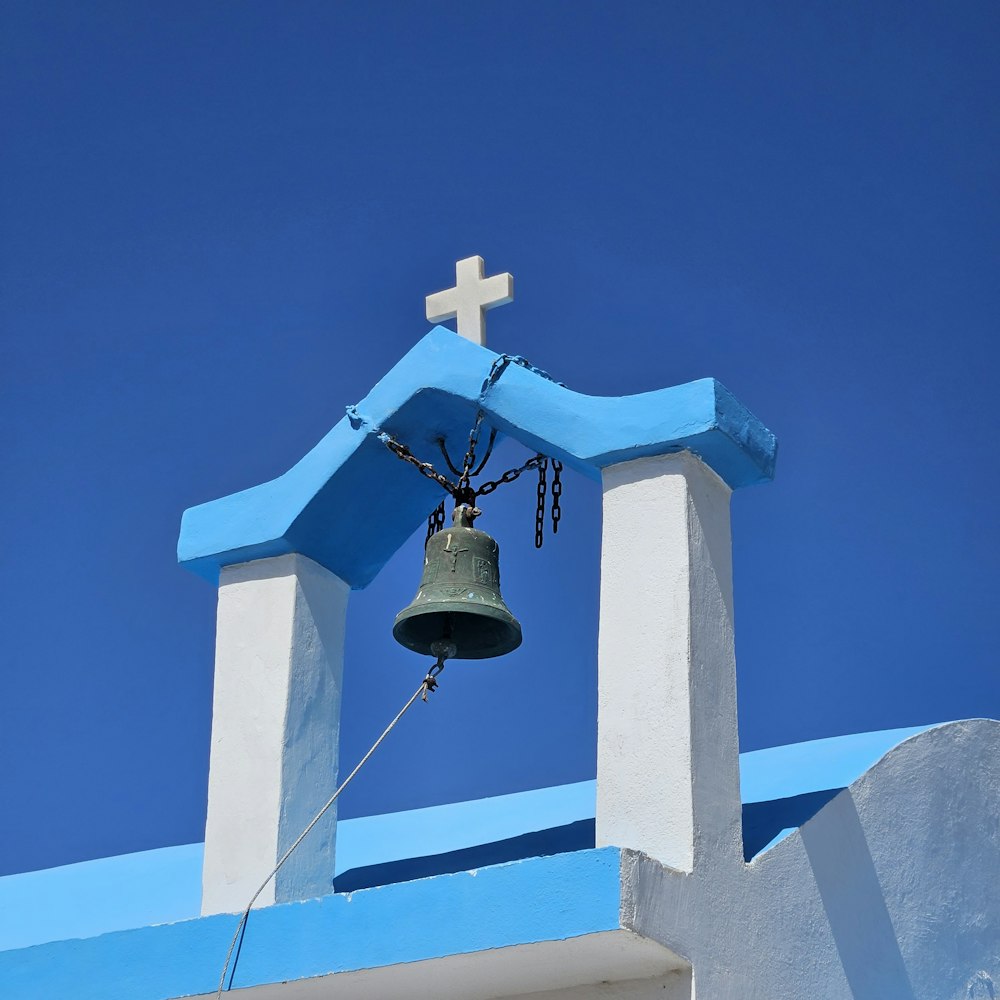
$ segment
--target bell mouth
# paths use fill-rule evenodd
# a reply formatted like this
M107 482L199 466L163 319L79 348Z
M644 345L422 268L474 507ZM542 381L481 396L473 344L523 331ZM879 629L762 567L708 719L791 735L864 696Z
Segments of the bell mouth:
M393 636L403 646L422 655L433 655L432 644L445 639L455 645L457 651L450 659L483 659L503 655L519 647L522 641L521 627L508 610L481 606L470 612L468 604L456 602L453 608L440 603L432 613L412 607L400 612L393 625Z

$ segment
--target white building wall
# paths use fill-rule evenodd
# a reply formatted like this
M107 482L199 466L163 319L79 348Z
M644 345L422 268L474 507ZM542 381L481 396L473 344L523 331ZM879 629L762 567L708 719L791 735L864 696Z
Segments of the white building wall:
M795 832L749 864L736 869L708 866L685 876L633 853L623 861L623 924L677 952L692 962L694 998L707 1000L991 1000L1000 993L1000 898L996 888L1000 864L1000 723L987 719L939 726L904 742Z
M306 557L290 554L223 568L219 591L212 739L203 878L202 914L243 910L255 890L336 787L345 621L349 589L344 582ZM334 868L336 810L333 806L257 900L258 906L331 893Z
M678 871L691 871L701 858L736 863L742 860L729 506L730 490L708 467L687 452L620 463L604 470L604 510L601 573L596 846L613 845L638 849Z

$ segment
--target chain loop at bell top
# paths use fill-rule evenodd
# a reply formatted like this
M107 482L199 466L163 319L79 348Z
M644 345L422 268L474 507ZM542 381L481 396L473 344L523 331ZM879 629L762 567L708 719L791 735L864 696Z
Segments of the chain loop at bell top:
M545 505L547 489L547 469L550 459L539 452L520 466L506 471L498 479L485 481L473 487L470 481L480 474L492 455L498 432L492 426L484 456L476 465L477 449L486 414L480 405L469 434L467 447L460 470L450 458L443 438L438 439L439 448L450 472L458 477L457 483L451 480L432 465L417 458L406 445L383 431L378 437L394 455L415 467L420 474L436 483L454 498L456 503L474 506L478 497L490 494L502 485L514 482L526 471L537 469L539 474L535 523L535 547L541 548L544 538ZM493 363L480 391L481 401L511 363L517 364L548 378L547 374L536 368L522 357L501 354ZM561 512L560 500L562 492L561 472L564 465L556 459L551 459L553 472L551 517L553 534L557 533ZM426 539L428 540L445 526L445 502L441 501L428 518Z

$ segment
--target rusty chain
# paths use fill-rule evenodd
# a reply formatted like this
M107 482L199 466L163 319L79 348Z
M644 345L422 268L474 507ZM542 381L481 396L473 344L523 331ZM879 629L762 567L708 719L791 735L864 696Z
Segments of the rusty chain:
M561 474L563 467L562 461L552 458L552 465L553 472L551 513L553 534L557 534L560 520L562 515L561 508L561 496L563 488L561 478Z
M430 463L419 460L406 445L384 432L378 437L394 455L415 467L420 474L436 483L454 498L457 504L466 503L474 507L478 497L491 494L501 485L513 482L528 470L539 469L535 526L535 547L541 548L544 534L545 502L547 489L546 474L549 459L540 453L530 458L522 466L505 471L498 479L484 482L473 488L470 480L479 475L492 455L498 432L492 426L485 454L476 466L476 453L486 412L480 406L470 432L461 471L455 465L448 454L443 437L437 441L449 470L459 477L457 484L451 481ZM539 372L522 358L502 354L494 362L480 392L481 400L510 363L514 363ZM562 489L560 476L563 466L558 460L552 459L553 476L552 489L552 515L553 534L557 533L561 515L560 500ZM442 500L428 518L426 536L428 540L445 526L445 501Z
M471 471L470 476L474 477L480 474L491 456L494 448L498 433L497 429L491 427L490 434L485 454L475 469ZM450 471L457 476L461 477L464 474L456 467L447 451L445 438L438 438L437 443L447 465ZM475 456L473 452L473 461Z
M514 482L525 472L536 468L539 472L539 481L536 493L538 502L535 520L535 548L542 547L544 532L544 520L547 485L546 469L549 459L540 453L533 456L520 466L506 471L496 480L485 481L475 487L453 483L435 469L431 463L420 461L410 452L409 448L384 432L380 438L390 451L402 460L415 467L421 474L435 482L448 492L459 503L467 503L474 507L478 497L489 495L502 485ZM553 534L557 533L561 513L560 500L562 489L560 476L562 463L552 458L553 468L552 497L552 512ZM441 501L428 518L426 540L445 527L445 502ZM485 464L485 460L479 465L480 470Z
M496 480L487 481L479 485L475 491L477 497L492 493L501 485L514 482L521 474L532 469L538 468L540 463L546 460L544 455L536 454L521 466L507 471Z
M475 464L476 450L481 429L485 416L485 412L481 406L477 412L473 425L470 431L467 450L463 462L463 467L459 482L460 487L469 487L471 477L479 472L485 463L485 459L476 472L471 471ZM508 355L500 355L494 361L488 374L481 387L479 398L484 399L488 391L499 379L510 363L517 359ZM491 451L495 436L495 431L491 436L489 451Z
M465 486L469 486L476 455L476 447L478 443L478 438L482 422L485 416L484 411L479 408L473 427L470 432L468 448L464 457L462 470L458 484Z
M445 439L441 437L436 440L442 455L450 471L457 476L461 476L461 472L453 463L447 451L446 446Z
M445 502L443 499L428 518L426 538L425 542L431 538L436 533L444 528L445 524Z
M381 433L379 438L398 458L414 466L421 474L435 482L455 497L459 491L459 487L436 470L431 463L421 461L410 452L409 448L386 433Z
M546 476L548 460L541 461L538 467L538 483L536 491L537 501L535 520L535 548L541 548L544 540L545 503L546 495Z

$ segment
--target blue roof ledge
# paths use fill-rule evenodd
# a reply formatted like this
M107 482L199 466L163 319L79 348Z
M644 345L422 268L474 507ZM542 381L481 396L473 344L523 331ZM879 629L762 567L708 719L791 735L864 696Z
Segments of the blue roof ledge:
M232 988L249 997L271 1000L280 994L274 984L297 982L300 996L361 997L432 996L441 1000L465 1000L521 993L526 984L565 990L592 982L685 976L689 963L662 944L636 933L624 917L630 908L623 904L623 851L610 847L492 866L472 871L254 910L238 955ZM75 1000L157 1000L193 996L214 996L223 958L237 921L235 914L222 914L0 953L0 977L19 999L36 1000L73 996Z
M405 443L417 454L435 455L437 439L445 439L454 453L464 453L469 426L481 406L490 424L528 447L553 456L590 478L599 479L602 468L627 460L688 450L705 462L733 489L773 478L777 440L723 385L711 378L631 396L595 397L577 393L530 369L512 363L484 394L482 388L498 355L436 326L302 459L277 479L184 511L178 545L179 563L215 582L222 566L294 552L310 557L356 589L365 587L440 499L440 487L416 475L395 458L377 438L384 430ZM355 499L378 482L380 503L357 506ZM363 552L353 542L361 533L373 542ZM348 506L354 511L349 524L337 516Z

